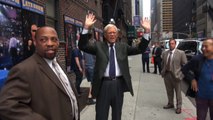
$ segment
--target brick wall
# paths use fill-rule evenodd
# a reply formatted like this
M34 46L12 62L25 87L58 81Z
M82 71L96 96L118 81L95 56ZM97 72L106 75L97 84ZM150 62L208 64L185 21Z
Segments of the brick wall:
M94 12L96 16L97 20L96 24L95 22L95 27L100 29L104 28L102 26L102 0L56 0L56 15L57 15L56 19L58 26L57 24L57 28L56 28L59 35L60 41L60 46L58 52L57 57L62 63L65 69L66 63L65 53L66 43L64 39L64 21L63 16L65 15L73 18L84 23L85 17L88 11L88 10ZM34 2L40 5L44 6L44 10L46 11L46 6L47 0L31 0ZM45 11L45 18L48 18L47 17L46 12ZM51 0L49 0L49 1L53 1ZM46 20L48 19L44 19ZM89 2L86 2L87 1Z
M95 27L102 29L102 8L101 6L102 2L99 2L102 0L98 0L96 5L95 0L89 0L89 2L88 3L83 0L77 0L79 1L73 0L75 1L67 0L60 0L59 5L60 6L59 9L60 14L59 21L61 26L60 27L60 28L62 35L63 40L64 38L64 26L63 15L65 15L74 18L83 22L84 24L85 17L87 13L88 9L90 11L94 11L96 15L97 19L97 22L95 23Z
M89 0L88 2L84 2L84 0L77 0L79 1L73 0L60 0L59 3L59 19L58 21L60 26L59 28L61 35L62 41L64 41L64 23L63 16L65 15L76 19L84 23L85 17L87 13L88 9L89 11L93 11L96 14L97 18L97 22L95 23L95 27L102 29L102 9L101 4L102 4L100 0L96 1L98 2L96 4L95 0ZM60 58L64 63L65 61L65 54L61 54L64 53L65 53L65 48L62 48L66 46L62 45L60 46L63 47L59 49L60 57ZM62 44L64 44L63 42Z
M60 0L59 3L59 21L58 19L59 25L59 30L61 34L62 41L64 41L64 23L63 16L65 15L76 19L84 23L85 17L87 13L88 9L90 11L92 11L95 13L97 20L96 24L95 22L95 27L102 29L102 4L101 0L98 0L96 4L95 0L89 0L89 2L88 3L83 0ZM66 63L65 52L65 46L66 46L65 42L61 42L60 47L58 51L58 57L61 62L62 62L64 67L65 67ZM75 75L73 73L69 73L69 76L74 79L75 79Z

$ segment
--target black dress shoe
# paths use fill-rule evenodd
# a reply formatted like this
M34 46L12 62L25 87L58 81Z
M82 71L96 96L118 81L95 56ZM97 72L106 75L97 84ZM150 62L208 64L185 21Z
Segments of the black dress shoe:
M92 98L88 98L87 105L91 105L96 103Z
M177 113L175 114L180 114L181 112L181 108L177 108L175 112Z
M167 109L174 108L174 105L169 104L165 106L162 108Z

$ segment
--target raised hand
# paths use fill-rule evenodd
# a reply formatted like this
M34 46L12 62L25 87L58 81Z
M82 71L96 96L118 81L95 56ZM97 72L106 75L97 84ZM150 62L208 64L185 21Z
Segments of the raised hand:
M150 19L149 21L147 17L144 18L144 19L140 21L142 27L144 28L145 32L146 33L150 33L150 27L151 29L150 24Z
M95 15L92 13L88 13L86 16L84 27L86 29L90 29L92 25L96 22Z

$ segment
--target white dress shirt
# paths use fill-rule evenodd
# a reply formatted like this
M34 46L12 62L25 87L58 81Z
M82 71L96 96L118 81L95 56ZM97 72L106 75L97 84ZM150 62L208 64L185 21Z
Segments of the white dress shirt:
M114 56L115 60L115 70L116 74L115 74L118 78L118 76L122 76L120 68L118 64L117 59L115 47L115 43L113 46L114 52L114 54L115 58ZM106 77L109 77L109 71L110 61L108 61L108 64L104 73L105 78ZM110 44L108 44L109 48L108 52L110 53L110 49L112 49L110 46Z

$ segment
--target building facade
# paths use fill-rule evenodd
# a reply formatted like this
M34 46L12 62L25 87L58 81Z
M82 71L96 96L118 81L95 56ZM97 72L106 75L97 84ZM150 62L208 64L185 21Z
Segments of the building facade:
M28 40L31 39L30 33L31 25L35 24L39 27L46 25L51 26L55 28L59 36L60 42L60 47L57 56L62 63L68 72L72 73L71 66L71 53L73 48L76 47L79 39L80 33L83 29L85 19L85 15L89 12L95 14L97 20L94 26L93 31L96 40L103 40L103 27L107 24L112 17L120 31L119 37L124 39L124 42L126 39L126 31L128 26L132 21L131 5L131 1L127 0L0 0L0 50L0 69L8 68L9 69L13 66L11 63L10 56L8 52L9 40L13 32L19 43L17 50L17 61L20 62L26 58L24 55Z
M212 28L213 24L213 2L210 0L197 0L196 6L197 4L197 9L196 13L197 13L196 25L197 31L197 35L199 38L212 37L213 37L213 26Z
M176 38L181 38L196 37L196 1L194 0L173 0L173 37Z
M158 19L157 12L158 12L157 7L158 9L157 4L157 0L151 0L151 26L152 36L152 40L157 41L158 41L159 37L158 39L159 33L158 26L159 28L158 23L157 21L158 21L157 17Z
M60 41L60 47L57 56L63 64L69 73L72 70L70 69L71 63L71 52L74 46L76 46L78 42L80 33L82 31L85 18L85 15L89 12L93 12L96 16L97 21L94 26L94 33L97 40L103 40L103 30L102 6L103 0L77 0L79 1L71 0L12 0L0 0L0 28L1 26L0 35L0 56L1 54L0 68L6 68L10 69L13 65L11 64L10 57L9 53L7 52L9 41L9 39L13 33L18 40L17 57L17 61L20 62L25 59L26 59L24 55L28 39L30 39L30 28L32 24L36 24L39 28L40 27L45 25L54 27L58 33Z
M161 22L162 26L162 32L168 32L173 31L173 11L172 13L173 7L173 1L171 0L163 0L162 3L162 24Z

